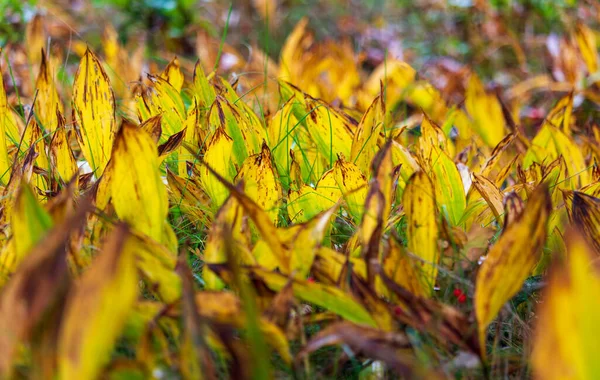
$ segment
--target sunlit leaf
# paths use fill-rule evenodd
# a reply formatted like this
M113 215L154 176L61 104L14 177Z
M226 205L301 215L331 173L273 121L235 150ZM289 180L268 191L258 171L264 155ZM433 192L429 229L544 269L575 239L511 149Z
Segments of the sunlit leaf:
M109 80L98 58L92 51L88 49L82 59L75 77L73 91L73 115L78 128L77 138L81 147L84 156L93 170L97 170L96 175L100 175L104 170L110 158L116 128L114 95L111 88Z
M111 163L111 174L110 178L112 199L117 215L123 220L131 224L134 229L147 235L159 242L163 242L163 224L168 212L168 202L166 188L160 176L156 145L148 134L132 125L124 123L116 136Z

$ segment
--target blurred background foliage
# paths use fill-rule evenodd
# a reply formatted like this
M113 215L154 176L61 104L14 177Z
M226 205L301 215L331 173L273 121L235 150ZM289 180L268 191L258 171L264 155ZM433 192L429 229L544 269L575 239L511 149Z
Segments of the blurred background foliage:
M5 15L0 26L0 46L22 41L26 23L37 13L52 15L50 50L53 44L70 44L75 40L82 41L94 49L100 49L107 24L113 25L123 46L145 46L145 56L160 66L170 61L175 54L192 62L198 58L205 60L202 51L217 50L222 42L226 42L226 47L246 61L258 51L277 61L284 42L298 21L306 16L317 40L349 41L354 46L359 64L368 72L389 56L406 61L437 88L445 88L452 84L436 83L436 79L450 72L460 74L467 66L475 69L492 87L513 85L538 73L550 74L553 68L548 65L552 45L558 46L558 37L566 35L580 20L594 28L600 18L600 3L594 0L331 0L240 0L234 1L201 0L0 0L0 11ZM76 62L76 54L65 57L65 63L70 59ZM451 91L443 91L447 97Z
M4 16L0 28L0 43L16 42L24 36L23 27L36 11L55 13L65 16L65 22L76 21L71 27L78 33L84 34L92 44L101 33L102 23L108 20L116 27L123 41L140 34L147 34L151 49L161 48L164 43L183 49L190 48L194 33L199 28L218 38L224 30L230 5L232 9L229 19L228 38L229 43L256 45L276 57L287 35L301 18L308 16L318 38L348 36L355 38L355 43L374 42L392 44L400 42L406 53L423 60L436 56L464 57L468 59L477 53L478 44L471 44L475 39L489 37L478 33L482 27L489 36L495 33L515 34L532 33L545 34L561 31L577 17L585 17L586 8L599 7L594 1L560 0L366 0L331 0L327 1L305 0L238 0L233 2L204 0L0 0L0 10ZM265 13L271 15L272 20L265 20ZM362 41L366 38L374 41Z

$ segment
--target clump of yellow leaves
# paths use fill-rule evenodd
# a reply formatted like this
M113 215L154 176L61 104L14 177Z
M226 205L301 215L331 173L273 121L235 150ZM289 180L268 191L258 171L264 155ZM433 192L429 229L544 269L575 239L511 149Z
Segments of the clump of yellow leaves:
M359 355L380 360L404 376L434 376L433 363L444 363L466 351L493 371L502 319L537 325L531 362L538 377L595 378L595 357L600 351L594 339L598 323L598 276L595 263L600 237L600 176L595 164L600 158L598 127L579 129L573 91L560 98L541 124L525 132L517 115L472 72L465 78L464 105L452 105L407 63L393 59L364 76L350 44L316 41L305 19L298 24L283 47L277 70L276 91L259 108L231 82L197 61L195 65L176 57L159 72L151 73L130 88L116 83L115 74L140 77L137 53L130 63L112 28L104 34L104 60L90 48L77 49L81 61L70 86L56 80L56 62L43 51L43 18L35 17L28 28L29 63L36 71L35 94L21 94L32 103L23 116L15 112L10 88L0 79L0 359L0 378L9 378L25 367L34 378L89 379L122 375L129 370L145 378L159 370L189 378L215 377L218 370L237 377L272 376L273 351L292 369L318 347L342 343ZM572 35L589 75L598 69L593 31L582 25ZM550 271L533 318L523 310L535 303L529 284ZM310 340L307 326L327 326ZM403 116L394 111L400 104L411 107ZM439 350L423 349L424 341L437 343ZM596 95L592 87L585 94L593 103ZM301 342L302 348L295 352L293 342Z

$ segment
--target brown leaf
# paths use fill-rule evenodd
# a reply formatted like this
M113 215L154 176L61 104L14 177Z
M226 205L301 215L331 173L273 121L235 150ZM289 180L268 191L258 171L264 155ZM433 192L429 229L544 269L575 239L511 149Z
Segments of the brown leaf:
M170 136L165 143L158 146L158 152L159 156L167 155L179 147L182 143L185 137L186 129L184 129Z
M415 358L410 354L404 351L411 346L409 340L405 334L397 332L386 332L373 328L357 325L353 323L344 321L333 324L316 334L297 355L295 360L297 364L306 356L315 351L326 346L339 345L348 345L353 351L374 359L384 361L390 368L403 377L412 378L419 372L415 364Z
M44 315L55 303L58 297L65 294L68 277L68 271L66 257L68 238L72 231L78 228L83 222L87 213L91 210L91 202L87 199L80 202L79 208L61 224L54 227L38 245L29 253L26 261L18 267L17 271L5 286L0 296L0 331L4 332L0 336L0 374L4 377L9 373L16 350L18 344L26 340L34 327L43 320Z

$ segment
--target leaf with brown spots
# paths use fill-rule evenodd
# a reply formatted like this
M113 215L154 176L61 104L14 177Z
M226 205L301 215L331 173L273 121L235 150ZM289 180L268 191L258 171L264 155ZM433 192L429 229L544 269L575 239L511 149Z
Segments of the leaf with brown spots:
M373 159L378 151L378 142L381 132L384 128L386 113L382 90L382 93L375 98L364 114L359 124L353 137L350 160L360 168L363 173L367 173Z
M179 148L184 140L186 133L186 129L184 129L172 135L168 138L166 142L158 146L158 156L165 156Z
M572 211L571 213L573 222L579 227L581 228L584 235L588 242L595 248L596 252L600 254L600 199L575 190L572 194Z
M259 205L270 217L273 224L277 224L279 217L279 208L282 191L278 176L273 164L271 152L266 143L264 141L260 154L249 156L244 162L233 182L244 181L244 190L247 196Z
M172 61L167 65L161 75L161 78L165 79L172 86L178 91L181 92L184 81L184 77L181 71L180 64L178 58L174 57Z
M71 180L71 179L78 171L77 162L69 142L69 134L66 129L65 124L65 119L57 108L56 110L56 118L58 123L51 140L49 148L49 155L55 177L65 183Z
M139 128L143 130L149 134L152 138L154 142L158 145L162 135L162 116L160 114L149 118L139 125Z
M36 82L37 97L34 106L34 111L41 127L45 131L53 132L57 128L58 120L58 114L64 112L62 103L58 94L54 80L55 73L52 71L44 50L42 48L41 62L38 76Z
M516 221L507 224L506 228L496 243L489 251L477 275L475 297L475 313L478 321L479 339L483 357L486 353L486 336L488 327L505 303L520 290L523 283L528 276L539 259L546 239L546 226L551 210L551 201L547 186L541 184L530 197L524 210Z
M81 61L75 77L73 89L73 118L78 127L77 137L84 156L92 169L98 177L104 170L110 158L116 128L114 95L108 78L98 58L91 50L87 49Z
M153 116L162 115L161 123L162 129L166 136L170 136L180 131L184 128L184 122L186 118L186 113L184 105L178 90L165 79L159 76L155 76L149 74L148 78L153 85L145 89L137 100L137 107L139 116L141 121L146 121Z
M331 168L338 156L352 157L351 150L353 138L353 129L355 126L348 116L330 106L326 103L320 100L310 98L306 98L305 108L306 115L304 115L309 133L318 148L320 153Z
M484 176L474 174L473 186L485 200L488 204L494 215L498 221L502 222L502 219L500 217L503 212L503 196L499 189L489 180Z
M343 157L339 157L334 166L333 171L335 180L344 199L348 211L357 224L361 221L364 210L364 206L367 195L368 188L366 178L357 165L346 161ZM320 189L318 184L317 189Z
M200 181L205 191L211 199L213 210L217 210L224 202L227 198L229 193L226 187L213 176L208 168L209 167L215 171L225 179L229 181L233 180L236 174L236 169L233 162L233 141L230 136L226 133L224 128L218 127L209 140L207 148L204 157L204 162L209 166L203 166L198 169Z
M430 296L433 290L437 275L437 264L440 257L438 243L439 230L438 223L435 191L433 185L427 175L423 172L419 171L410 178L403 194L402 202L407 220L407 229L408 251L422 260L419 264L421 268L420 272L423 296Z
M134 125L124 123L116 136L110 168L110 191L117 216L130 224L137 231L145 234L159 242L164 242L163 227L168 211L168 200L165 186L161 179L156 145L149 135Z

